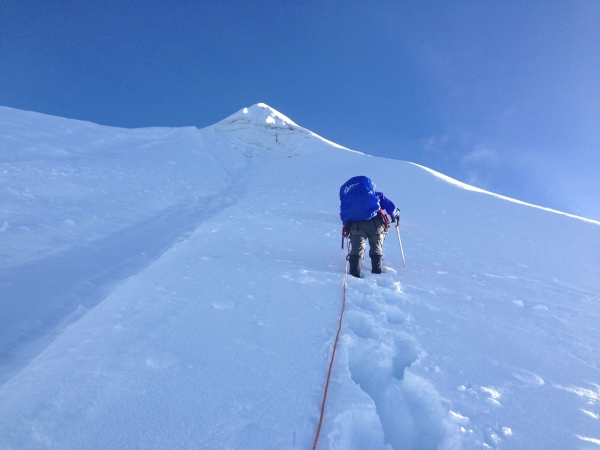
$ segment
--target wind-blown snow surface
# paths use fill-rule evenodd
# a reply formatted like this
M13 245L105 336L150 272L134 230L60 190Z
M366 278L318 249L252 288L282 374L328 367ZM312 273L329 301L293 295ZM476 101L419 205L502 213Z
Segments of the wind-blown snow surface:
M363 279L348 279L348 301L319 448L324 449L571 449L600 448L600 225L470 190L414 164L371 157L344 149L304 129L265 105L257 104L207 128L123 130L0 107L0 448L5 449L189 449L301 449L311 448L341 304L345 252L340 251L339 186L353 175L367 175L402 209L402 237L408 265L403 269L394 229L384 243L386 273L372 276L367 259Z

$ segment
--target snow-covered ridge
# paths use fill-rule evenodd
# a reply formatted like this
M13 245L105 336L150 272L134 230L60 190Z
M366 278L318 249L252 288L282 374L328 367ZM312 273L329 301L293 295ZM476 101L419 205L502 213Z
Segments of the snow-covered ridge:
M262 103L207 128L154 128L127 130L2 108L0 119L0 449L185 448L298 449L311 447L342 300L345 252L340 251L339 186L353 175L368 175L402 210L401 228L407 266L403 267L394 229L385 241L384 275L371 275L368 256L363 263L363 279L348 279L346 312L332 377L319 449L341 450L421 450L586 448L599 442L600 380L598 329L600 318L600 239L597 224L516 204L413 164L350 152L310 132Z
M104 154L108 156L140 150L140 146L149 145L165 139L177 139L180 135L197 133L196 127L167 128L163 127L151 127L128 129L96 124L92 122L66 118L0 106L0 162L46 159L66 159ZM142 157L146 152L140 151Z
M466 190L482 193L515 203L535 208L554 213L563 215L590 223L600 225L600 221L597 221L580 216L575 215L529 203L495 193L461 182L448 176L434 170L415 163L410 163L421 168L436 176L438 178L445 181L450 184Z

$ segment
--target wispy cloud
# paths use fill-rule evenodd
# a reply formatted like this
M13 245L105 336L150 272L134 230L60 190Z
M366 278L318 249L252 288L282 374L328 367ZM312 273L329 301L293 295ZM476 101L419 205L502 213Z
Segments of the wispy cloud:
M446 134L441 136L431 136L421 140L421 144L423 149L428 152L433 152L441 150L448 143L450 139L449 135Z
M478 146L472 151L466 154L462 158L462 163L469 164L494 164L498 162L499 158L498 152L494 149L484 146Z

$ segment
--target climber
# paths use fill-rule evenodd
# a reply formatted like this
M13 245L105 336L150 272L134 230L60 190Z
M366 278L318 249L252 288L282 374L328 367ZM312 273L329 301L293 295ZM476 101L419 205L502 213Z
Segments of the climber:
M372 265L371 273L378 274L382 273L382 265L383 255L382 250L384 237L389 227L390 222L384 211L396 222L399 220L400 212L396 206L380 192L375 192L375 186L367 176L355 176L342 185L339 193L341 204L340 217L344 225L343 234L350 238L349 267L349 274L355 277L360 277L362 260L366 246L366 239L369 243L369 254Z

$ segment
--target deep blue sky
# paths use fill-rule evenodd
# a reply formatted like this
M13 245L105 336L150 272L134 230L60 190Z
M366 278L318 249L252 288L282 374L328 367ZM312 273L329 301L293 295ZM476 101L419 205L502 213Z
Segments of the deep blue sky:
M284 1L52 1L0 0L0 105L123 127L209 125L254 102L265 102L303 126L337 143L371 154L416 162L477 186L529 202L600 220L600 1L380 1Z

